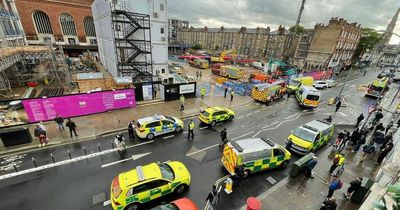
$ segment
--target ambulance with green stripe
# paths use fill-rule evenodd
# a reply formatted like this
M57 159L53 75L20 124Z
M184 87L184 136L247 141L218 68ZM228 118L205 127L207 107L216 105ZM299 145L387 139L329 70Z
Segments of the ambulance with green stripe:
M299 154L304 155L313 152L329 142L334 134L334 125L325 121L318 120L314 120L310 122L300 126L301 127L296 128L288 138L286 145L286 148Z
M115 177L111 184L111 205L114 210L135 210L139 209L140 205L147 202L174 192L179 194L185 191L189 187L191 180L191 176L187 168L183 163L176 161L168 161L163 163L157 162L142 166L137 166L135 169L122 173Z
M223 154L221 160L225 168L231 175L235 175L235 168L241 165L243 165L247 174L275 168L279 167L286 168L291 158L290 152L283 147L275 143L268 139L260 138L252 138L235 141L230 142L224 147Z
M213 127L217 124L216 123L225 121L229 120L233 120L235 116L235 112L230 109L226 108L218 107L214 106L216 107L208 107L200 111L199 120L204 123Z
M308 108L315 108L319 106L320 100L320 91L318 90L313 87L303 86L303 85L299 87L300 88L296 91L295 95L298 102L301 106Z
M179 132L183 130L184 125L183 121L177 118L160 115L154 115L154 116L142 118L137 120L136 127L136 133L139 138L146 138L150 140L157 136L173 132Z

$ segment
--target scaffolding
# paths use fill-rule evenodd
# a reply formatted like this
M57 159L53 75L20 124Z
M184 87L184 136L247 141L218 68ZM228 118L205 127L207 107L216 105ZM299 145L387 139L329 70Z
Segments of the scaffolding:
M140 14L135 12L126 2L122 1L117 4L113 4L113 8L112 17L115 42L115 52L117 56L117 66L118 76L124 77L128 76L132 78L133 83L152 82L151 51L150 16L146 14Z

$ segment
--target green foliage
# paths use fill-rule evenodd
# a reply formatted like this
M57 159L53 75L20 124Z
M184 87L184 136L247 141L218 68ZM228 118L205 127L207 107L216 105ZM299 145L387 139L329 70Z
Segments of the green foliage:
M196 44L191 47L193 50L198 50L203 49L202 45L198 44Z
M353 56L353 60L358 60L360 55L366 51L368 48L368 50L372 50L376 44L377 44L381 41L382 37L383 36L376 31L376 30L369 28L363 28L362 36L361 37L357 47Z
M218 51L219 49L219 45L216 45L215 47L215 51Z
M289 29L289 31L297 34L302 34L304 31L304 27L300 25L297 26L297 28L295 24L293 27L292 25Z
M394 185L389 186L387 190L390 194L393 201L392 208L394 210L400 210L400 185L399 183ZM381 200L382 201L376 202L373 205L375 210L388 210L388 209L385 198L383 196Z

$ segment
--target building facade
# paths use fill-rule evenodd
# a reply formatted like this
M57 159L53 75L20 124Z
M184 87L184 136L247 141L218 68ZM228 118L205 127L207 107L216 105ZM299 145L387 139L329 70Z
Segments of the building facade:
M222 27L218 28L210 28L206 27L202 28L194 28L192 27L183 29L177 32L177 37L178 43L185 45L191 45L200 44L204 49L213 50L219 50L236 49L238 54L260 59L271 58L283 59L285 55L291 54L287 50L289 49L290 39L291 37L289 33L285 28L280 26L277 31L271 32L269 27L265 28L248 28L244 27L238 28L226 28Z
M169 44L178 44L177 36L177 32L185 28L189 28L189 21L185 20L173 19L168 19L168 40Z
M359 41L362 34L362 30L360 26L355 23L349 23L342 18L331 18L328 25L324 25L319 23L314 26L314 33L312 41L310 46L308 52L305 64L306 68L321 68L334 67L338 66L351 59L357 47Z
M115 77L131 77L134 83L150 82L156 79L156 75L167 72L168 48L168 31L167 0L137 0L133 2L126 0L115 1L109 0L96 0L92 5L95 26L98 43L100 59L103 64L110 73Z
M298 68L303 68L308 54L309 49L311 45L312 40L314 35L314 29L305 29L303 33L301 34L299 38L299 42L297 46L293 60L293 65L300 67Z
M381 57L380 64L385 66L398 67L400 66L400 44L398 45L387 45L383 50L383 56Z
M50 40L53 44L64 45L64 50L86 50L88 49L93 50L97 49L96 34L92 15L91 6L93 0L60 0L56 1L48 0L18 0L13 2L20 15L22 25L25 32L28 44L33 45L41 45L49 42Z

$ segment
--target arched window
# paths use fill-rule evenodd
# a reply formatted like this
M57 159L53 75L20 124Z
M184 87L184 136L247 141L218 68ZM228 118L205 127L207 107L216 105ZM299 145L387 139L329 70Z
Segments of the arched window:
M38 34L53 34L53 33L49 17L48 16L48 15L41 11L35 11L33 14L33 20Z
M85 29L86 36L90 36L94 37L96 36L94 22L92 17L90 16L86 16L83 21L84 25L84 29Z
M62 14L61 14L59 18L63 34L65 35L69 35L76 36L77 34L75 24L73 19L71 15L64 13Z

